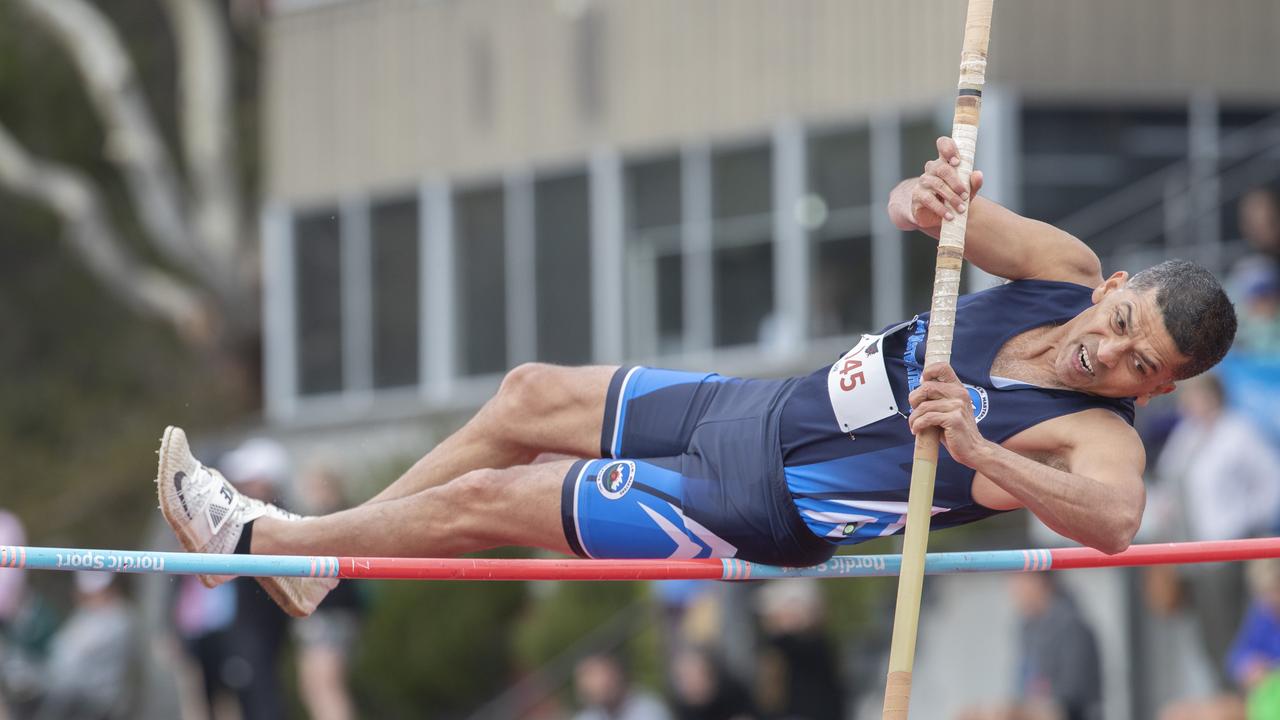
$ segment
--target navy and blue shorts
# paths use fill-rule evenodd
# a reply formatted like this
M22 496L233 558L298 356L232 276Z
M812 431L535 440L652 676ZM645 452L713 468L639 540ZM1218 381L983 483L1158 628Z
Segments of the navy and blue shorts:
M786 487L778 433L779 414L796 380L759 380L639 367L622 367L611 380L605 407L600 459L577 461L566 475L562 493L562 519L568 544L580 556L596 558L686 558L735 557L763 563L797 566L821 563L832 555L836 546L812 534L798 513Z

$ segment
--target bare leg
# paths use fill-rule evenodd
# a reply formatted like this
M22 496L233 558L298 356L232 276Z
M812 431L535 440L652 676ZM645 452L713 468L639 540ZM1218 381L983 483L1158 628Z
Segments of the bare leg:
M364 556L450 557L499 546L535 547L571 554L562 526L560 506L562 482L573 461L560 461L508 468L474 470L447 484L424 489L403 497L367 504L327 516L291 521L262 517L255 522L251 551L256 554L306 554Z
M484 468L503 468L530 463L541 453L550 452L583 457L598 457L604 406L610 380L617 368L613 366L564 367L541 364L526 364L509 371L497 393L467 424L436 446L393 483L368 502L375 503L411 496L423 490L439 486L472 471Z

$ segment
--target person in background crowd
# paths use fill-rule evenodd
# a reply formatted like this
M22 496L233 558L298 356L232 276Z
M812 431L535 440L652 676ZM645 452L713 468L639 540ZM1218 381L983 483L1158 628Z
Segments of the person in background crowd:
M824 609L818 581L814 579L792 579L767 583L760 591L758 598L763 639L755 691L757 703L765 717L787 720L843 720L845 704L838 673L838 662L823 629Z
M1238 347L1246 351L1271 355L1280 354L1280 194L1275 189L1262 187L1252 190L1241 198L1238 205L1238 219L1241 232L1248 246L1248 253L1234 264L1225 286L1240 307L1240 330L1237 335Z
M7 569L0 572L0 717L9 714L22 717L38 699L41 681L41 666L57 626L58 618L43 599L27 587L25 570ZM11 513L0 509L0 545L25 545L27 540L25 530L20 520Z
M76 597L75 609L64 625L59 628L52 641L49 658L43 672L44 694L34 718L38 720L109 720L128 716L130 698L131 672L136 666L134 619L130 608L116 586L114 573L79 570L74 577Z
M234 584L226 584L213 588L206 588L196 576L185 575L178 578L173 617L175 630L184 650L196 667L201 683L198 693L203 702L188 700L189 707L200 704L200 708L191 707L188 711L212 720L217 717L220 699L236 691L224 680L224 672L229 656L229 629L236 613L236 590Z
M582 710L574 716L574 720L670 720L671 716L660 700L650 693L632 688L628 674L622 663L616 656L606 653L596 653L583 658L577 663L574 673L574 685L576 694Z
M293 632L298 654L299 694L312 720L349 720L357 716L348 681L348 671L353 649L358 638L363 605L357 583L342 583L329 594L312 615L294 621ZM336 512L350 506L345 494L341 477L330 467L316 464L300 475L298 487L301 511L313 514L326 514Z
M1244 622L1236 636L1225 661L1228 673L1239 692L1228 692L1207 700L1186 701L1166 708L1160 716L1160 720L1267 720L1280 717L1280 560L1268 559L1250 562L1246 571L1251 599Z
M223 679L236 690L244 720L275 720L286 716L279 664L288 626L283 615L272 600L252 578L237 578L234 582L236 593L236 609L228 634L228 655L223 671ZM250 498L278 504L285 494L290 479L291 466L287 451L275 441L253 437L225 455L222 461L226 477L239 492Z
M1247 352L1269 357L1280 356L1280 272L1259 267L1251 271L1241 279L1239 300L1240 314L1240 330L1236 347Z
M1010 592L1021 621L1016 702L1005 707L968 709L957 716L957 720L1102 720L1102 684L1099 652L1095 635L1073 599L1050 573L1021 573L1010 577Z
M1280 515L1280 455L1254 427L1252 421L1226 407L1223 387L1217 376L1209 372L1182 385L1176 398L1182 419L1174 429L1155 466L1159 484L1150 492L1151 521L1161 539L1199 541L1235 539L1272 532ZM1186 582L1203 649L1214 667L1219 667L1239 623L1244 603L1242 568L1239 563L1189 565L1179 570ZM1218 675L1219 690L1226 688L1227 677Z
M759 717L752 705L748 692L736 683L717 660L715 654L704 646L685 646L678 651L672 666L672 680L676 713L679 720L754 720Z

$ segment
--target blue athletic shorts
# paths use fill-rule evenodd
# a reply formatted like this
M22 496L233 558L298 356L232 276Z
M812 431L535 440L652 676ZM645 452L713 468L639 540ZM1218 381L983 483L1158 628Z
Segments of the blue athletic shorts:
M580 556L598 558L687 558L734 557L771 564L799 566L824 562L837 547L812 533L801 518L785 485L778 431L779 415L796 380L756 380L638 367L623 367L613 376L606 400L600 459L578 461L565 476L562 494L562 519L569 546Z

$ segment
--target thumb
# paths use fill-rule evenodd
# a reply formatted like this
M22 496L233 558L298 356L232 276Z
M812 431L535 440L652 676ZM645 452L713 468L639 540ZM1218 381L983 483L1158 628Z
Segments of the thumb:
M974 170L971 174L970 178L971 188L971 194L976 196L983 184L983 173L978 170Z

